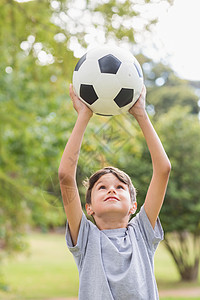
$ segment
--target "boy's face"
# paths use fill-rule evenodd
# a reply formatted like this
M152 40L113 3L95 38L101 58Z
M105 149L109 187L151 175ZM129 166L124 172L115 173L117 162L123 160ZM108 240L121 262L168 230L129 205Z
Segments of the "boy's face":
M94 185L92 189L91 198L91 204L86 204L86 209L88 214L93 216L97 224L97 219L102 219L106 220L106 218L110 220L114 219L119 221L125 218L128 222L130 215L134 213L137 207L137 202L132 203L131 199L128 185L122 182L113 174L109 172L109 174L102 175Z

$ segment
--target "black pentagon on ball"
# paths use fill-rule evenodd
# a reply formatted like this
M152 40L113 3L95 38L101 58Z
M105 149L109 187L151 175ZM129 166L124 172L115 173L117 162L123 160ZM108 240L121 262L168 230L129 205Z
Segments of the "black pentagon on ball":
M81 84L80 89L80 97L86 102L91 105L98 99L98 97L95 91L93 86L91 85L85 84Z
M111 54L109 54L99 59L98 61L101 73L103 73L116 74L121 64L121 61L113 55Z
M120 108L123 107L132 102L134 94L134 89L122 88L118 94L114 99L115 102Z
M75 67L74 71L78 71L81 66L86 59L86 57L87 53L81 57L77 63Z

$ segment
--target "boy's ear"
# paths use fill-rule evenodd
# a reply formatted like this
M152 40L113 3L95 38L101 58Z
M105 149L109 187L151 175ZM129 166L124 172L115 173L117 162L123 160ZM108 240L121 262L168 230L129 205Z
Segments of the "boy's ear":
M137 202L135 201L132 205L132 206L130 210L130 214L134 214L136 212L137 208Z
M85 206L86 210L88 215L93 215L94 213L94 212L91 207L91 204L86 203Z

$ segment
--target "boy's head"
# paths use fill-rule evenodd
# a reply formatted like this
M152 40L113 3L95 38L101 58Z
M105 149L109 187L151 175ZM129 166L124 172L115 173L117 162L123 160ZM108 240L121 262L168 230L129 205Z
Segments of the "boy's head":
M131 200L133 203L136 202L136 190L132 183L132 182L129 176L124 172L115 167L109 166L95 172L88 180L84 182L85 187L87 188L86 195L86 203L91 204L91 198L92 190L95 184L102 176L110 173L116 176L120 181L128 186Z

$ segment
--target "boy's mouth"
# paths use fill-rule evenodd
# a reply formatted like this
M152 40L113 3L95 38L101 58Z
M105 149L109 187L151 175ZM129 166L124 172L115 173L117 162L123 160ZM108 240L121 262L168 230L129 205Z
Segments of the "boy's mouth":
M110 196L108 197L103 201L113 200L118 201L120 200L116 197L114 196Z

